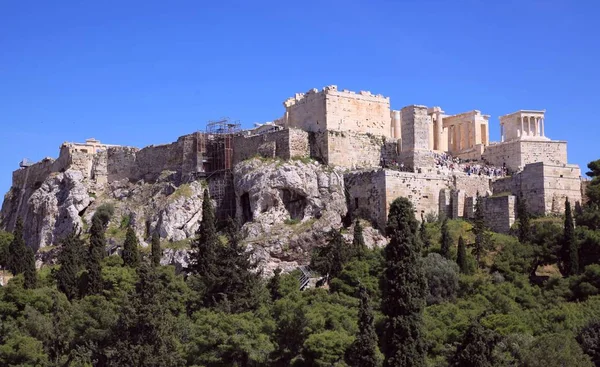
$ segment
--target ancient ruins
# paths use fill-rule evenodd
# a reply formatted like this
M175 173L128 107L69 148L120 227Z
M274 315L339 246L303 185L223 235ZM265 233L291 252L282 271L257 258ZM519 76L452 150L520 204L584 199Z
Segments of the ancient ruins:
M527 199L530 210L539 215L562 213L567 196L572 203L582 202L580 168L567 162L567 143L545 137L545 111L522 110L500 117L501 135L499 142L491 142L489 134L489 116L475 110L449 116L439 107L411 105L398 110L391 110L389 97L370 93L340 90L333 84L319 90L315 89L296 95L282 102L285 109L282 117L248 130L241 130L239 124L226 119L209 123L208 128L182 137L170 144L137 148L106 145L91 139L82 144L66 143L61 146L59 159L48 159L17 170L13 174L13 188L15 193L3 209L4 228L12 228L17 217L6 213L21 213L27 191L35 190L48 176L76 167L97 191L108 183L121 179L156 181L166 172L174 172L174 180L180 184L200 179L206 179L220 215L235 215L242 221L252 220L247 214L254 210L243 192L236 192L233 187L232 168L240 162L258 156L271 159L312 159L327 165L342 168L348 211L353 215L368 219L378 228L383 229L390 203L399 196L408 197L414 204L419 219L422 215L443 213L453 218L472 217L477 192L483 197L486 217L489 226L496 231L507 232L514 222L516 196L522 193ZM287 200L302 209L303 196L290 191Z

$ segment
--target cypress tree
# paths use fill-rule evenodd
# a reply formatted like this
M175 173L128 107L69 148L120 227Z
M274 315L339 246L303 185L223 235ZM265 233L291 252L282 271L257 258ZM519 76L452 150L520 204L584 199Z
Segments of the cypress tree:
M469 272L467 258L466 248L463 237L461 236L460 235L458 242L457 264L458 264L461 273L466 274Z
M473 231L475 235L475 242L473 252L475 254L477 262L481 267L482 265L481 258L484 256L488 249L489 245L489 239L486 233L486 228L483 210L483 199L477 191L476 200L472 232Z
M138 277L134 292L129 302L122 306L119 319L113 332L114 339L111 343L116 351L110 357L108 365L115 366L183 366L184 362L179 353L176 334L174 328L176 321L169 308L164 306L167 298L165 287L156 267L145 264L141 264L136 270Z
M579 260L578 247L575 239L574 226L570 202L567 196L565 203L565 214L562 249L562 270L564 274L575 275L579 273Z
M521 192L517 198L516 209L517 219L519 224L518 231L518 237L520 242L523 243L529 242L531 239L531 232L530 217L528 212L526 200Z
M58 263L60 267L54 275L59 291L63 292L70 301L78 296L78 273L81 268L81 262L80 260L83 253L83 242L81 239L80 234L73 230L61 241L61 248L58 257Z
M35 261L35 255L34 251L30 248L26 248L25 255L25 260L24 267L25 265L24 274L24 289L32 289L36 287L37 283L37 275Z
M441 248L440 253L443 257L447 259L451 259L451 239L448 227L448 219L444 218L441 229Z
M363 234L363 229L361 225L359 220L357 219L355 223L352 246L353 250L353 255L359 259L363 258L365 254L366 248L365 242Z
M370 305L368 294L364 286L360 284L359 293L360 305L359 303L358 323L359 329L354 342L351 345L347 353L348 357L348 365L355 367L374 367L378 366L378 338L375 330L373 310Z
M329 233L330 238L326 246L314 249L313 252L311 262L311 267L322 274L327 275L329 279L336 277L340 274L343 269L344 264L348 261L349 257L348 250L343 237L339 230L332 229Z
M105 223L109 223L103 216L94 214L92 218L92 225L90 229L90 241L88 251L88 256L86 266L86 271L82 289L79 292L87 295L98 294L103 290L103 283L101 271L101 262L105 255L105 248L106 244L105 233Z
M426 230L426 225L424 217L422 213L421 214L421 223L419 228L419 232L420 240L421 240L424 247L427 248L430 246L429 238L428 238Z
M281 276L280 275L282 271L282 269L278 267L274 270L274 274L272 278L268 281L267 287L271 296L271 301L275 301L279 299L283 297L282 296L280 289Z
M20 217L18 217L13 232L13 238L8 247L7 269L13 273L13 275L24 273L27 267L27 247L23 238L23 223Z
M458 345L455 353L450 362L450 366L457 367L490 367L494 366L493 350L499 338L494 331L485 329L479 322L474 322L469 328L463 337L462 343Z
M215 221L215 215L208 191L206 189L203 194L202 213L202 220L199 227L197 236L191 244L191 252L189 270L192 274L200 275L204 277L209 277L216 272L215 268L217 262L220 243L217 235Z
M153 266L160 266L160 261L162 256L162 252L160 244L160 239L159 235L157 231L156 231L152 234L151 243L151 261Z
M136 268L139 264L140 260L139 257L138 244L138 240L136 235L131 225L127 229L126 236L123 249L122 254L123 261L125 266Z
M425 348L422 336L422 314L425 306L426 288L426 282L422 266L420 242L416 236L418 224L414 216L414 210L410 200L401 197L395 200L390 207L386 232L390 238L390 242L385 249L385 268L381 282L382 292L381 309L386 318L384 327L382 344L384 356L384 367L398 366L409 367L420 367L425 365Z

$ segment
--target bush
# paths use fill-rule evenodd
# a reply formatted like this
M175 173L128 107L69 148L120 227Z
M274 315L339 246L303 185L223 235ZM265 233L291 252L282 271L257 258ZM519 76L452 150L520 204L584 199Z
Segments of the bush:
M446 259L440 255L435 253L430 253L424 260L424 270L428 285L428 293L426 300L428 305L437 304L454 299L457 293L459 285L458 277L459 271L458 265L454 261Z

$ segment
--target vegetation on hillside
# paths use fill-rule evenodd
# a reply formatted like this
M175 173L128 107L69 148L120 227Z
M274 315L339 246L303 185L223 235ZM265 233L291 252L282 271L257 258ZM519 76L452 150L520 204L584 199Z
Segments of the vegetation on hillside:
M331 231L328 245L313 252L312 264L327 280L325 287L300 291L299 273L283 274L279 268L264 281L241 242L235 221L218 230L210 200L204 200L202 224L192 245L191 264L186 274L176 274L173 266L160 266L160 243L157 232L152 234L152 252L140 252L134 232L129 230L127 248L122 255L105 256L106 228L112 212L106 207L92 217L89 239L76 229L59 243L58 264L31 273L31 252L25 247L19 225L12 234L0 233L0 265L16 274L0 291L0 366L367 366L600 366L600 160L589 164L592 180L587 191L589 202L583 206L575 205L563 218L536 218L529 213L526 200L519 197L517 222L512 235L491 233L477 215L474 221L440 219L418 226L410 201L400 198L391 204L387 227L390 244L384 249L367 249L359 223L354 231L355 240L346 242L339 231Z

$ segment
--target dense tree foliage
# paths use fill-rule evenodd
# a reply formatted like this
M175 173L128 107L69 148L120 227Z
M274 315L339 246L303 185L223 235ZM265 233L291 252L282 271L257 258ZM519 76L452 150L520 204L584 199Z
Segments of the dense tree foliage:
M355 222L352 245L352 250L350 255L359 259L363 259L366 249L365 241L364 239L362 226L358 218Z
M8 247L7 264L7 269L16 275L25 272L27 265L28 250L23 237L23 223L20 217L18 217L12 235L12 239Z
M566 216L529 217L530 235L520 237L518 229L511 235L482 231L489 250L481 255L478 268L474 259L477 221L447 220L448 239L459 245L455 262L440 255L442 241L441 220L426 221L420 228L414 217L413 208L405 198L392 203L387 227L390 242L386 249L365 249L360 257L353 254L348 227L331 234L332 243L336 236L343 240L329 249L343 254L322 258L338 261L338 271L332 273L330 264L318 270L330 275L328 286L300 291L299 272L275 272L265 281L245 249L235 222L217 230L213 212L206 213L193 250L212 249L213 263L204 262L207 274L196 271L177 273L174 266L162 266L151 257L141 257L138 268L127 266L121 255L106 256L104 233L110 220L110 206L98 208L87 233L76 231L62 238L56 249L57 265L47 264L36 272L25 266L0 289L0 366L166 366L340 366L460 366L592 366L600 361L600 232L591 222L579 221L599 215L591 202L577 210L573 239L578 253L579 273L561 272L564 263L570 266L571 256L565 257L565 224L574 222ZM22 248L17 230L14 235L0 232L0 246ZM96 268L99 288L88 291L89 275ZM431 242L429 248L421 249L423 232ZM33 273L37 282L33 288L26 278ZM191 257L205 261L197 252Z
M442 223L441 232L441 248L440 253L444 258L449 259L451 258L451 248L452 246L451 239L448 227L448 220L449 219L445 218Z
M531 237L531 233L530 216L528 211L526 199L521 192L517 199L516 211L518 223L518 238L521 243L526 243L530 241Z
M426 281L422 266L420 241L416 238L418 224L414 216L414 210L411 202L405 198L398 198L391 204L387 223L386 232L391 241L385 250L385 267L382 280L382 296L381 309L386 318L384 327L382 347L385 358L383 366L412 366L416 367L425 365L425 349L422 331L422 313L425 306L426 286Z
M329 240L326 246L313 250L310 267L331 279L338 276L341 272L345 263L351 258L353 251L348 246L339 230L332 229L329 234Z
M573 275L578 274L580 270L579 265L579 260L578 245L575 239L574 221L572 215L571 206L567 197L565 203L565 212L564 227L562 240L561 263L561 270L564 274Z

